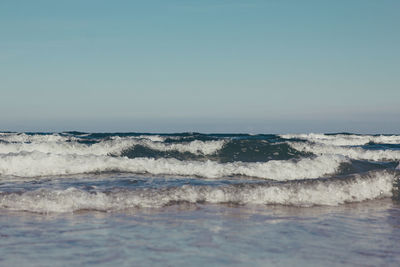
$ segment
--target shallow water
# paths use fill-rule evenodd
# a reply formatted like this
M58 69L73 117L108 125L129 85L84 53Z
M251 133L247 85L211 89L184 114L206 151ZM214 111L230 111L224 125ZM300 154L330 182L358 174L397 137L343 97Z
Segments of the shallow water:
M137 266L202 266L206 265L243 266L305 266L342 265L365 266L398 266L400 262L400 205L389 199L352 204L347 204L334 207L318 206L305 208L281 206L250 205L252 206L182 204L165 207L161 209L140 209L117 212L104 212L82 211L74 214L68 213L46 215L24 212L0 211L0 266L60 266L100 264L104 265Z

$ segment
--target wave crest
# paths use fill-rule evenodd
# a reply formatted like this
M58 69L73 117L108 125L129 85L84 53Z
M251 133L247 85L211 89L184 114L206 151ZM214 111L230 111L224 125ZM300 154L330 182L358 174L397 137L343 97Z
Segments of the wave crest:
M362 160L381 161L393 161L400 160L400 150L367 150L362 148L356 147L346 147L327 145L311 143L297 142L290 142L289 145L296 150L315 154L316 155L340 155L348 157L354 159Z
M357 146L364 145L369 143L384 144L400 144L400 135L377 135L379 136L371 135L365 135L343 134L338 134L332 135L311 133L309 134L288 134L280 135L281 138L286 139L299 139L316 143L335 146Z
M11 143L0 143L0 154L30 152L39 152L65 155L69 154L86 155L121 155L122 152L135 146L143 146L160 151L170 151L187 152L199 155L209 155L214 153L222 148L226 142L225 140L205 141L201 141L197 140L185 143L165 143L145 138L115 137L109 140L104 140L91 144L87 144L74 141L60 141L56 138L57 141L50 141L46 139L46 141Z
M82 210L114 211L132 208L154 208L181 202L198 203L223 203L246 204L260 204L264 205L273 204L300 206L327 205L337 205L345 203L356 202L392 196L393 182L398 178L395 172L382 171L378 172L374 171L363 175L355 175L343 178L310 180L306 181L296 181L281 183L242 184L223 186L199 186L187 185L179 187L155 189L148 188L144 189L128 190L117 189L106 192L89 192L74 188L69 188L65 190L45 189L16 193L0 193L0 208L43 213L56 212L71 212Z
M304 158L298 161L292 160L280 161L274 160L266 162L247 163L243 162L223 163L208 160L204 162L196 161L181 161L176 159L168 158L155 159L149 158L134 158L87 155L56 155L47 153L35 152L22 152L24 153L0 155L0 174L4 176L35 177L39 176L60 175L87 173L108 172L115 171L119 172L146 173L157 175L164 174L185 176L196 176L210 178L224 177L238 175L278 180L289 180L309 178L317 178L329 174L336 173L342 163L349 162L344 157L327 155L313 158Z

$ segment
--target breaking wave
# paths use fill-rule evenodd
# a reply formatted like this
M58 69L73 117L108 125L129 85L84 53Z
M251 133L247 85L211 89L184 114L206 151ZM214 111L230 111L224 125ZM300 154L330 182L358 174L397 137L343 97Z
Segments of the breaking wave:
M191 176L196 176L208 178L215 178L236 175L278 180L288 180L308 178L316 178L337 172L342 163L348 162L347 159L341 156L323 156L312 158L304 158L298 161L292 160L282 161L274 160L266 162L246 162L220 163L208 160L203 162L199 161L181 161L176 159L170 158L155 159L151 158L137 158L117 157L90 155L82 155L72 154L68 155L44 153L40 152L22 152L17 154L12 153L4 155L0 155L0 175L7 176L32 177L55 175L67 175L85 173L116 172L146 173L157 175L166 174L170 175Z
M288 134L280 135L281 138L288 139L297 139L304 140L316 143L337 146L357 146L364 145L369 143L384 144L400 144L400 135L365 135L343 134L330 134L332 135L324 134L318 134L312 133L310 134Z
M186 133L176 134L96 133L66 132L62 133L0 133L0 208L44 213L49 212L72 212L81 210L111 211L145 207L160 207L177 203L218 203L309 206L316 205L333 205L389 197L400 200L400 135L317 134L285 135L213 134Z
M40 189L26 192L0 193L0 208L12 210L26 211L43 213L58 212L72 212L82 210L113 211L135 208L155 208L182 202L195 203L203 203L260 204L265 205L274 204L300 206L327 205L335 205L389 197L393 196L393 183L398 177L396 172L380 171L375 171L367 173L328 179L293 181L273 183L242 184L219 186L205 186L185 185L180 187L162 188L143 188L131 190L117 188L112 190L91 192L73 187L61 190L55 189Z
M29 141L24 141L16 143L12 142L0 142L0 154L28 152L40 152L45 153L60 154L64 155L68 154L87 155L120 155L123 151L136 146L143 146L154 150L163 151L169 151L188 152L194 154L198 154L207 155L212 154L221 149L225 143L225 140L203 141L197 140L185 143L165 143L154 137L149 139L141 137L136 138L126 137L114 137L110 139L98 141L92 144L88 144L82 143L68 139L61 141L61 137L55 137L47 135L45 138L33 136L29 136ZM13 137L9 139L15 140Z
M369 150L358 147L346 147L327 145L311 143L299 142L290 142L289 145L293 148L300 151L312 153L316 155L325 155L329 154L340 155L348 157L354 159L364 160L379 161L395 161L400 160L400 150Z

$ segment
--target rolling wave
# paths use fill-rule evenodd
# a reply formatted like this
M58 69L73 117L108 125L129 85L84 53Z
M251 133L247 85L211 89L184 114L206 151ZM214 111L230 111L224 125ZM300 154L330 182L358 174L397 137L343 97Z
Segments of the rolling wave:
M91 133L67 132L63 133L0 133L0 208L44 213L49 212L72 212L80 210L91 210L110 211L146 207L161 207L183 202L188 203L278 204L299 206L332 205L389 197L399 200L400 150L400 135L313 134L291 135L206 134L192 133L170 134L114 133ZM169 182L159 182L165 178ZM125 181L125 176L129 178L129 182Z
M327 145L303 142L290 142L289 145L293 148L297 150L305 152L312 153L316 155L325 155L329 154L340 155L348 157L352 159L364 160L379 161L395 161L400 160L400 150L369 150L358 147L347 147Z
M312 133L310 134L288 134L280 135L281 138L288 139L297 139L304 140L316 143L335 146L357 146L364 145L369 143L384 144L400 144L400 135L365 135L343 134L337 134L333 135L323 134L318 134Z
M43 152L23 152L16 154L11 153L4 155L0 155L0 175L5 176L32 177L55 175L67 175L85 173L118 172L145 173L156 175L166 174L170 175L189 176L196 176L208 178L214 178L238 175L268 179L279 180L288 180L310 178L317 178L329 174L333 174L338 171L342 163L349 162L344 157L338 156L323 156L312 158L304 158L298 161L292 160L283 161L274 160L266 162L246 162L220 163L213 161L182 161L171 158L152 159L154 158L140 158L114 157L108 156L67 154L69 155L44 153Z
M34 137L35 141L12 143L6 142L0 143L0 154L30 152L38 152L67 155L65 154L90 155L120 155L122 152L135 146L142 146L150 148L154 150L163 151L177 151L182 153L187 152L194 154L198 154L207 155L212 154L221 149L225 143L225 140L206 141L201 141L197 140L185 143L165 143L145 138L135 138L125 137L127 138L116 137L91 144L87 144L69 140L69 143L66 140L60 141L57 137L55 142L52 137L43 139Z
M276 183L240 184L220 186L202 186L186 185L178 187L164 188L143 188L131 190L116 188L112 190L91 192L73 187L66 189L52 189L46 188L22 192L0 193L0 208L5 208L11 210L26 211L42 213L61 212L72 212L82 210L113 211L135 208L155 208L182 202L193 203L212 203L219 204L224 203L245 205L252 204L268 205L272 204L302 206L325 205L335 205L389 197L393 196L393 183L399 178L397 172L379 171L373 171L368 173L336 178L298 181L292 181Z

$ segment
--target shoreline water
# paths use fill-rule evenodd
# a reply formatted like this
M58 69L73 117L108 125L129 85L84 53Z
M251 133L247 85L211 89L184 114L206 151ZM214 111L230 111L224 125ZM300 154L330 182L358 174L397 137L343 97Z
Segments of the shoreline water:
M0 215L0 261L3 266L37 266L94 265L149 266L182 266L186 265L201 266L208 264L224 266L243 266L250 263L255 266L321 265L384 266L397 266L400 261L399 249L400 231L400 205L388 199L383 199L330 207L322 206L303 208L287 206L273 206L253 205L249 206L227 205L193 205L187 204L168 206L161 209L141 209L118 212L105 212L83 211L76 213L61 213L44 215L27 212L14 212L1 210Z

